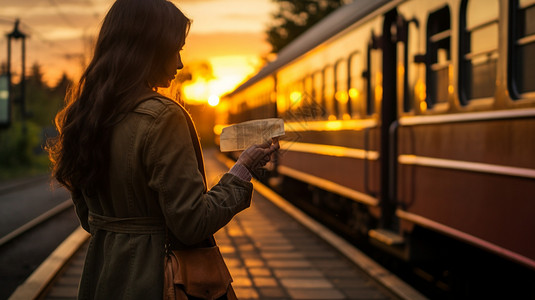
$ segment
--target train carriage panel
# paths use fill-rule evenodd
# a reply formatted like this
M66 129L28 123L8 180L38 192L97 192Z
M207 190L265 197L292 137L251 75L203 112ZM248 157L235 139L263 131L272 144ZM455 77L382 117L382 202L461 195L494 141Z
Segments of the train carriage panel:
M535 268L535 245L530 239L535 233L535 219L531 217L535 206L535 87L533 83L535 28L530 20L535 16L535 0L432 0L366 1L362 0L345 6L281 51L278 58L222 101L221 110L228 115L217 122L221 126L257 118L278 117L285 119L286 136L282 139L276 174L289 177L332 193L325 201L340 198L353 199L366 215L364 219L374 218L363 231L376 247L381 232L397 234L396 243L378 246L405 259L410 259L415 228L425 227L438 236L445 235L511 259L516 263Z
M535 223L531 215L535 208L535 155L535 107L530 91L514 97L506 85L516 77L509 76L508 53L513 48L506 43L510 25L516 22L508 18L516 13L508 10L516 1L493 1L472 0L468 1L448 1L450 29L435 30L431 23L448 16L445 8L430 12L419 26L409 25L407 42L408 59L398 58L398 63L417 76L398 77L398 84L406 80L407 91L398 91L398 110L401 116L397 136L397 200L399 205L396 215L402 219L453 237L509 258L519 263L535 268L535 246L527 236L535 234ZM449 75L435 82L440 68L440 46L445 48ZM411 6L419 1L410 1L398 7L405 20L411 20ZM410 34L419 34L422 42L418 48ZM448 98L441 99L440 85L447 87ZM534 4L525 4L519 8L525 14ZM521 42L519 48L529 44L531 40L519 38ZM445 37L451 41L434 48ZM437 51L434 59L429 51Z
M378 16L362 24L356 29L345 31L310 51L277 72L277 104L278 114L285 119L287 135L282 143L283 151L279 161L279 172L295 177L299 174L310 174L305 178L298 178L318 187L336 186L349 191L343 194L351 199L373 205L377 205L378 185L378 155L379 143L377 137L377 117L360 113L365 104L360 103L366 96L362 74L367 63L365 54L373 32L381 30L382 17ZM310 176L320 179L320 183ZM353 88L350 95L349 87Z
M535 220L531 215L535 208L535 159L531 153L535 153L535 140L527 138L526 134L533 136L535 132L535 119L503 120L419 125L408 126L400 129L398 187L398 200L403 210L399 212L402 218L413 221L417 220L420 225L427 226L485 248L489 248L495 252L504 251L512 251L507 256L521 255L531 259L535 258L534 244L522 232L533 232L535 228Z

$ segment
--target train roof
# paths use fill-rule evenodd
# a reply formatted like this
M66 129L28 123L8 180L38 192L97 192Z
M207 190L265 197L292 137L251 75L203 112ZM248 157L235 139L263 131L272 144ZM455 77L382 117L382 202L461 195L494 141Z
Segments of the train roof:
M271 74L286 64L292 61L353 24L364 17L391 0L357 0L339 8L330 14L301 35L281 50L274 61L268 64L255 75L239 86L232 92L227 95L231 95L248 87Z

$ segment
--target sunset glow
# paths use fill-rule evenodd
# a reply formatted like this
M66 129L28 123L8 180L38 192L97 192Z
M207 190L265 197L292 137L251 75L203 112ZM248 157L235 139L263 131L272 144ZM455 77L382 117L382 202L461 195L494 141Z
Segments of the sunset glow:
M234 88L261 68L263 64L263 57L268 55L270 48L264 33L271 19L270 15L276 8L271 0L179 0L173 1L193 22L182 55L183 64L187 66L197 62L206 62L211 65L214 77L209 80L198 79L193 82L185 82L183 94L186 101L196 103L206 103L211 97L220 97ZM12 31L15 19L21 19L21 29L29 36L26 42L26 74L30 74L31 66L35 63L40 64L44 80L50 85L55 85L63 73L77 80L92 54L92 48L101 22L114 0L68 1L54 6L45 1L31 0L20 1L6 0L0 13L0 30L4 33ZM15 77L21 73L20 42L13 44L12 64ZM0 63L6 62L7 58L6 50L7 42L5 38L0 38Z

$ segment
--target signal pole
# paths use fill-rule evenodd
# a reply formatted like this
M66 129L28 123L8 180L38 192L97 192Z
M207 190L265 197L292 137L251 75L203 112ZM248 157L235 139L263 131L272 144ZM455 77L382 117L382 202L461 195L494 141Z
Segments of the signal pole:
M8 48L7 66L8 86L9 95L12 95L11 70L11 43L12 39L21 39L21 74L20 85L21 89L20 98L14 102L19 102L21 111L22 124L23 128L23 132L25 135L27 130L26 128L25 119L26 115L25 100L25 42L27 35L21 32L19 28L20 20L16 18L13 31L7 34L8 42L7 44Z

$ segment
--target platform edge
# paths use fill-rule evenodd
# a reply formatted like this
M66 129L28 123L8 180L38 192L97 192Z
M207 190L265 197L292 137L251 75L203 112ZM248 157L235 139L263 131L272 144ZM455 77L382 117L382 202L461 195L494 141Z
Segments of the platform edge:
M255 190L282 210L331 245L365 272L394 294L404 300L427 300L428 298L410 286L395 275L384 268L370 258L365 254L326 227L310 217L279 195L257 180L251 179ZM223 155L216 155L218 160L230 168L235 162Z
M83 228L79 227L68 236L48 257L26 280L23 284L19 285L12 295L7 299L12 300L20 300L37 299L52 281L60 270L88 239L90 235Z

